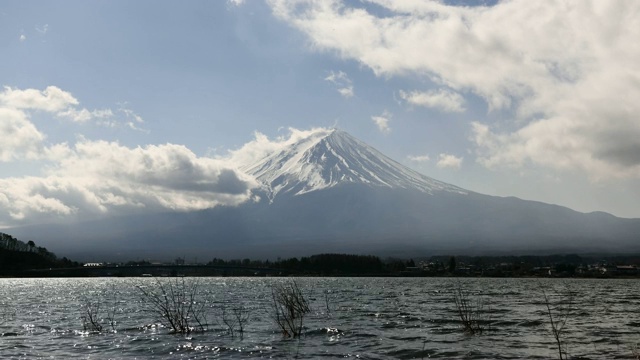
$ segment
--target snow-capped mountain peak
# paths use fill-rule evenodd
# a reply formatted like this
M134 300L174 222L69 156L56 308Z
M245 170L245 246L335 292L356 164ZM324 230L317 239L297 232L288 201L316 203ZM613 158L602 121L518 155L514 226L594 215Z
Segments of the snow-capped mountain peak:
M415 189L427 193L443 191L467 194L466 190L441 182L421 174L391 159L345 132L337 129L320 129L285 148L274 152L251 164L242 166L241 169L258 179L264 186L271 200L280 194L298 195L347 183L358 183L367 185L394 188Z

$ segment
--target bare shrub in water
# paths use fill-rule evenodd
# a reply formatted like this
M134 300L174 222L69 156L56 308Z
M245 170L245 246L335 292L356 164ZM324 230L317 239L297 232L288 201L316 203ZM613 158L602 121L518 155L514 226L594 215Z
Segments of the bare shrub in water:
M245 325L248 321L250 316L249 310L241 304L236 304L228 308L226 304L222 306L222 311L221 318L223 323L227 328L228 333L234 338L237 334L241 338L243 338Z
M110 291L109 303L106 312L106 318L113 332L116 332L116 314L118 311L118 303L119 301L118 296L118 292L113 284Z
M99 332L103 331L103 327L100 321L100 304L99 300L91 300L84 298L82 308L82 313L81 317L84 331Z
M572 307L574 293L567 287L566 291L560 300L553 302L547 294L543 287L541 288L548 318L552 333L557 347L559 360L568 359L567 345L563 337L566 329L565 329Z
M304 316L311 311L308 301L295 281L291 281L286 283L278 283L273 285L272 290L272 317L284 336L287 337L298 337L302 334Z
M92 294L91 297L87 296L83 296L80 300L81 315L80 318L82 321L84 331L97 332L102 332L104 328L103 320L107 321L113 332L116 332L116 314L118 310L118 301L117 292L114 285L112 286L109 292L109 296L104 296L101 294Z
M335 300L335 296L331 296L330 290L325 290L324 293L324 306L326 314L327 317L331 317L333 312L333 311L332 307L336 307L333 304Z
M484 325L485 321L484 316L484 300L478 297L471 299L463 289L461 284L459 282L454 290L454 301L456 308L457 314L460 320L463 331L471 335L480 334L484 331Z
M159 316L161 323L176 333L186 334L196 331L204 331L206 326L206 321L205 302L200 299L198 281L187 283L183 277L178 279L164 281L156 280L155 286L149 287L138 285L137 288L143 296L143 300L149 310Z

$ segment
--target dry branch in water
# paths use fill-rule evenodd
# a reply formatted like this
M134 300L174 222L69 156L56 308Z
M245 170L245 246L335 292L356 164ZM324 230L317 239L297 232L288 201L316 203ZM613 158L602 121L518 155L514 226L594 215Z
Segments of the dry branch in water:
M102 332L104 328L103 324L105 321L109 324L111 331L116 332L116 315L118 311L118 302L117 291L114 286L112 286L108 296L101 293L93 293L84 296L80 298L81 317L84 331L97 332Z
M244 325L248 322L250 314L248 309L241 304L236 304L229 309L227 309L226 303L222 308L222 321L227 328L229 334L234 338L237 333L242 340L244 333Z
M296 281L291 281L287 283L278 283L273 285L272 290L273 309L272 316L277 325L282 332L283 336L288 337L300 337L303 327L303 320L305 315L310 312L309 304Z
M81 316L84 331L101 332L103 328L102 324L100 322L100 301L92 301L88 299L84 299L82 307L83 314Z
M201 300L198 292L199 288L197 280L188 283L182 278L178 279L163 281L156 279L155 287L146 287L142 285L137 286L149 310L159 316L161 323L176 333L186 334L196 331L204 331L206 326L205 302Z
M458 316L461 322L461 326L466 333L473 335L480 334L484 331L483 318L483 312L484 304L481 298L470 299L463 289L461 284L458 283L454 291L454 300Z
M107 309L106 320L108 321L112 331L114 332L118 331L116 329L117 320L116 322L116 314L118 311L118 293L115 287L116 286L112 286L110 292L110 305Z
M544 299L544 303L546 307L549 323L551 327L552 333L557 346L559 360L568 359L567 345L563 338L563 336L572 306L574 294L567 287L566 295L553 305L551 300L543 288L542 287L542 292Z

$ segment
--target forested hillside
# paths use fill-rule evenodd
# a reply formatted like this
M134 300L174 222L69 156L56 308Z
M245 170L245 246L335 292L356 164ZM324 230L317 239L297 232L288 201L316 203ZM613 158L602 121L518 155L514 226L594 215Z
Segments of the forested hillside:
M23 242L8 234L0 233L0 275L15 275L20 272L25 270L32 269L67 267L78 266L79 264L70 260L65 257L58 259L56 255L45 248L38 246L32 241Z

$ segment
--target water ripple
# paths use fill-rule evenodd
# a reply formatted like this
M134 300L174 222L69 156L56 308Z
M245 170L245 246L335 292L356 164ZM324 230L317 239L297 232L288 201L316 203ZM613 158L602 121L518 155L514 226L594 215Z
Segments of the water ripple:
M632 358L632 349L640 340L640 294L640 284L637 280L599 279L562 280L548 279L497 279L395 278L302 278L297 280L311 302L312 311L304 320L304 335L298 339L284 339L274 325L272 311L271 284L289 279L267 278L202 278L185 280L197 282L206 300L207 322L206 331L183 335L173 333L159 321L163 320L146 307L137 287L154 288L156 279L110 279L0 279L0 358L80 358L103 359L115 358L200 359L231 358L301 358L416 359L429 358L452 359L545 359L557 357L542 288L549 296L556 320L567 314L564 339L573 359ZM480 336L465 333L453 300L455 287L461 287L471 300L482 300L483 308L475 314L484 330ZM222 307L241 304L251 312L243 336L231 336L221 318ZM82 320L88 303L100 303L102 331L86 330ZM108 310L113 312L116 320L113 330L107 316Z

